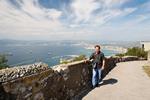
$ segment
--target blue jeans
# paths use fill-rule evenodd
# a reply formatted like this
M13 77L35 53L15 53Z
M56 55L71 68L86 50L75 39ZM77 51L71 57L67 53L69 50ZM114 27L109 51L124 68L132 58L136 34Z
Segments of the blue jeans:
M92 75L92 84L94 88L97 84L99 84L100 79L101 81L101 76L102 70L99 68L93 68Z

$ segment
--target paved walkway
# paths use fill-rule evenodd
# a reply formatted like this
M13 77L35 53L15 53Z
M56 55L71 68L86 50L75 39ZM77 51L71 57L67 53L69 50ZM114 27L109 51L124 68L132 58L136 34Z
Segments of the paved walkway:
M116 67L104 78L104 82L101 86L96 88L91 91L86 95L83 98L83 100L150 100L150 77L147 76L147 75L142 68L142 66L147 62L145 61L134 61L130 62L126 62L118 63Z

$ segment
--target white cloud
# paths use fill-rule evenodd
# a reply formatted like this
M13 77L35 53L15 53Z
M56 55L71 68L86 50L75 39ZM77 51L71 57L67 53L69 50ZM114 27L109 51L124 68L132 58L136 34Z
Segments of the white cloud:
M38 0L15 0L18 4L18 6L15 5L10 2L10 0L0 0L0 31L1 37L20 38L26 38L30 37L36 39L68 39L72 38L73 39L79 39L85 37L86 39L93 38L94 38L93 35L98 36L100 31L102 35L108 32L108 28L105 24L109 22L111 27L115 29L116 29L113 25L112 20L122 18L138 10L140 8L136 7L125 7L121 8L122 5L128 2L130 2L130 0L73 0L69 5L65 5L69 7L63 7L62 5L62 9L50 8L46 8L40 4L39 4ZM147 14L142 15L138 14L140 15L135 16L135 19L130 19L125 22L123 21L122 20L123 24L122 26L117 25L119 26L117 28L121 27L121 31L124 30L131 29L131 26L141 22L142 21L149 18L149 14L145 13ZM150 3L141 6L142 9L146 8L147 9L148 9ZM111 28L112 32L117 32L112 29ZM146 12L148 10L143 10ZM146 29L146 33L147 31L149 29Z
M55 9L49 9L43 8L39 5L37 0L22 0L22 2L17 1L19 3L21 8L17 8L13 5L7 0L1 0L0 3L0 19L4 19L2 20L0 20L0 28L5 28L10 30L3 30L0 32L6 31L6 33L10 31L10 32L15 31L13 32L28 30L30 33L30 29L32 31L42 28L40 29L46 30L44 29L48 30L53 29L51 30L58 28L56 27L60 27L61 29L62 25L60 21L59 20L60 15L61 17L62 12ZM12 28L13 26L13 30ZM28 34L27 32L26 34Z
M127 15L127 14L131 13L137 9L135 8L130 8L120 9L120 6L125 3L129 1L130 0L74 0L71 5L72 13L71 17L73 18L73 24L69 26L73 27L71 26L75 27L76 25L77 27L82 24L83 25L89 24L89 25L93 24L91 25L101 25L114 18Z
M91 16L93 11L99 8L100 6L101 5L94 0L74 0L71 5L71 8L73 12L73 16L77 17L75 18L75 22L85 21L89 20L89 19Z

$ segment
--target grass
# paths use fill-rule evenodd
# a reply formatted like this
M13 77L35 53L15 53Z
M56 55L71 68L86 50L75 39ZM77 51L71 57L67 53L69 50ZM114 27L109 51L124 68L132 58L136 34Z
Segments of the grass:
M146 72L149 77L150 77L150 66L143 66L144 71Z

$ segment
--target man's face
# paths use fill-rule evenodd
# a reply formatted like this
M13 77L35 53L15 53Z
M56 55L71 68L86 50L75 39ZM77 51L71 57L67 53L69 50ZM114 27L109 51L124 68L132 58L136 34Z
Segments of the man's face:
M95 53L96 51L98 53L100 50L99 46L98 48L97 46L95 49Z

